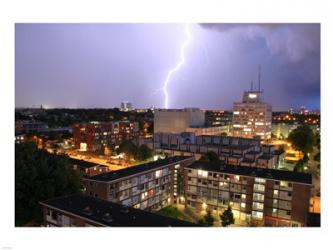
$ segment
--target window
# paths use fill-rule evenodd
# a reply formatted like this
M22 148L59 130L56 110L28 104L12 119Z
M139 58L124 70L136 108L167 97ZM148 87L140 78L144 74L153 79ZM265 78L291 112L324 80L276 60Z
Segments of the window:
M241 203L241 208L246 208L246 203L241 202L243 203Z
M242 194L241 197L242 199L246 199L246 194Z
M198 175L206 178L208 176L208 172L203 170L198 170Z
M280 185L280 182L279 181L275 181L275 185Z
M281 187L288 187L288 185L289 183L285 181L281 181L280 184Z
M253 202L253 209L259 210L263 210L264 206L263 203L255 202Z
M264 195L263 194L255 193L253 195L253 200L260 201L264 201Z
M261 178L255 178L255 182L258 183L264 183L267 181L265 179Z
M292 195L292 193L290 192L288 192L288 196L291 197Z
M272 211L273 214L276 214L277 213L277 209L275 208L273 208Z
M159 170L155 171L155 178L160 178L162 174L162 170Z
M255 219L260 219L260 221L263 217L263 212L253 211L252 212L252 217Z
M235 180L239 181L240 180L240 176L239 175L235 175L234 178Z
M265 191L265 185L259 184L254 184L254 191L258 191L263 192Z
M191 177L188 177L188 181L191 181Z
M274 195L279 195L279 190L274 190Z

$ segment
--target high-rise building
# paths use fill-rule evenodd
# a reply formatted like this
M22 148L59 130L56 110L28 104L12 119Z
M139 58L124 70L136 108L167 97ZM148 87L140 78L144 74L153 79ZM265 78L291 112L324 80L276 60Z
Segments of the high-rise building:
M154 117L154 133L161 132L174 133L178 133L185 132L187 128L192 127L196 127L205 126L205 112L197 108L186 108L184 109L161 109L155 110Z
M126 102L122 102L121 105L121 111L125 111L125 112L133 110L133 106L131 102L130 102L124 101Z
M257 137L263 140L271 139L271 137L272 106L270 104L263 102L262 96L263 92L262 90L251 90L244 92L242 102L235 102L233 109L233 136L239 137L250 138Z

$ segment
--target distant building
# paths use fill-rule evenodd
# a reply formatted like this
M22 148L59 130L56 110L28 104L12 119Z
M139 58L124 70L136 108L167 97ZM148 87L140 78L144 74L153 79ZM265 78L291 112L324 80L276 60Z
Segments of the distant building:
M93 176L108 172L110 171L108 166L103 165L85 161L83 160L74 159L70 158L69 161L72 166L73 170L79 172L82 176L87 177Z
M48 128L47 124L44 123L39 121L33 120L17 120L19 121L15 121L15 133L25 133L38 132L42 132L48 129Z
M95 122L75 124L73 127L73 132L75 148L84 151L94 151L101 150L106 147L113 147L118 145L125 140L135 139L139 137L139 126L138 122L120 121L115 122Z
M233 109L233 136L239 137L250 138L258 137L262 140L266 140L271 138L272 109L272 107L270 104L263 102L262 97L263 91L251 91L253 90L244 92L242 102L235 102Z
M188 165L194 161L194 157L177 156L155 161L107 173L83 179L83 182L86 189L86 195L132 207L150 211L156 211L168 205L173 204L182 189L181 179L179 176L184 166Z
M49 227L144 227L148 226L153 227L179 227L196 226L196 225L185 221L179 220L164 216L128 207L118 204L79 194L70 195L56 198L40 202L43 212L43 216L44 226Z
M185 132L187 128L192 127L205 127L205 112L197 108L186 108L184 109L161 109L155 110L154 115L154 133L162 132L173 133L178 133Z
M182 155L190 156L193 155L198 160L205 154L210 151L215 152L218 156L220 160L228 164L236 166L243 166L267 168L277 168L284 159L284 151L278 150L271 145L261 145L260 140L258 139L221 136L210 136L208 135L198 136L193 133L182 133L178 134L168 133L156 133L154 136L154 148L157 153L161 153L173 156Z
M207 127L222 126L231 126L232 124L232 112L220 110L207 110L205 113L205 122Z
M126 112L131 111L133 110L133 106L131 102L129 102L125 101L127 102L122 102L121 105L121 111L122 111Z
M290 226L295 227L307 225L307 219L311 193L312 179L311 174L269 169L256 168L250 167L239 167L224 165L220 163L202 162L196 162L184 168L185 194L186 206L193 208L199 211L210 211L214 214L221 214L230 205L237 224L264 226Z

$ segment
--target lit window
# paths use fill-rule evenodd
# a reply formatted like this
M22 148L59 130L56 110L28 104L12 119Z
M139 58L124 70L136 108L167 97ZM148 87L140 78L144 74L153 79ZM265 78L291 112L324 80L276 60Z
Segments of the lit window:
M278 195L279 193L279 191L278 190L274 190L274 195Z
M277 213L277 209L275 208L273 208L272 211L273 214L276 214Z
M238 175L236 175L234 176L235 180L239 181L240 180L240 176Z
M157 178L161 177L162 173L162 170L158 170L156 171L155 172L155 178Z
M255 182L260 183L264 183L267 181L265 179L261 178L255 178Z
M263 203L253 202L253 209L259 210L263 210L264 206Z
M253 211L252 212L252 217L256 219L260 219L260 221L263 217L263 212Z
M241 208L245 208L246 207L246 203L241 202L243 203L241 203Z
M208 172L203 170L199 170L198 173L199 176L206 177L208 176Z
M283 187L288 187L288 182L284 181L280 181L280 186Z
M242 199L246 199L246 194L242 194L241 197Z

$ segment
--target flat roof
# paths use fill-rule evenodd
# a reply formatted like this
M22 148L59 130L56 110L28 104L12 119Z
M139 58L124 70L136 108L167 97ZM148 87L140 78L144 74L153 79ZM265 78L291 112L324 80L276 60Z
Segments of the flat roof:
M107 166L95 163L89 162L82 160L70 158L69 161L72 164L78 165L79 167L84 168L89 168L98 166L107 167Z
M195 169L200 169L215 172L219 172L229 174L241 175L245 176L249 176L261 178L278 180L294 182L302 183L307 184L312 184L312 175L307 173L302 173L282 170L262 168L253 167L237 166L228 165L221 163L216 163L200 161L197 161L184 168Z
M169 226L176 227L180 227L197 226L197 225L189 222L175 219L152 213L138 209L123 206L119 204L80 194L74 194L72 195L60 197L40 202L40 204L56 209L82 217L93 222L100 224L101 226L120 227L144 227L148 226L153 227L165 227Z
M258 158L258 159L269 160L275 157L273 156L275 155L269 154L264 154L259 157Z
M171 157L150 162L131 167L129 167L122 169L89 177L88 177L84 179L106 182L112 181L121 178L133 175L138 173L143 172L157 168L159 168L163 166L176 163L193 157L194 156L173 156L175 157Z

